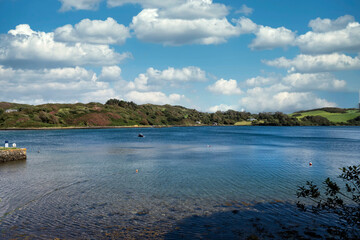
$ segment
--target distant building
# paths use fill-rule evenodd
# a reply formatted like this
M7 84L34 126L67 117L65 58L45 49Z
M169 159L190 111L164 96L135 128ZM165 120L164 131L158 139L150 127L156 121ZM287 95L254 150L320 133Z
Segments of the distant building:
M17 109L8 109L4 111L6 112L5 113L19 112L18 111Z

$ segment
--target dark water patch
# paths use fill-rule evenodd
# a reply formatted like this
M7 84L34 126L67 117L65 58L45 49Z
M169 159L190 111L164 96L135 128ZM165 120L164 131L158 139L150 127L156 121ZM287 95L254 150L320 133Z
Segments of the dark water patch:
M313 239L318 238L322 239L329 238L339 238L339 236L328 233L329 226L338 225L336 218L332 215L317 215L301 212L293 205L285 203L276 203L275 207L273 203L262 203L253 205L249 208L231 206L232 210L218 212L208 215L203 216L195 215L184 219L176 223L172 230L165 235L163 239L258 239ZM282 220L287 218L287 222Z

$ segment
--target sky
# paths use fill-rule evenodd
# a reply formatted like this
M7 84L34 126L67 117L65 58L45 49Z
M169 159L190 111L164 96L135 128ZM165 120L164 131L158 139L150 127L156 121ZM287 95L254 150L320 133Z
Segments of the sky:
M359 100L360 76L360 0L235 0L212 0L46 0L0 0L0 101L32 104L55 103L98 102L105 103L110 97L142 104L146 103L180 105L206 112L225 111L229 109L254 112L289 112L324 107L339 107L352 108L357 106Z

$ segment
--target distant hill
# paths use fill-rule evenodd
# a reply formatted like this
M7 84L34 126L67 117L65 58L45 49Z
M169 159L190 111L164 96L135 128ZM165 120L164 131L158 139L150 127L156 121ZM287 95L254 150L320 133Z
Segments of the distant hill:
M132 102L126 102L115 99L111 99L105 104L91 102L87 104L78 103L76 104L45 104L35 106L31 105L1 102L0 105L0 129L15 128L32 128L55 127L90 127L113 126L170 126L177 125L181 126L204 125L233 125L237 122L246 120L251 117L251 113L242 112L238 112L230 110L225 112L209 113L203 113L194 109L190 109L180 106L162 105L164 106L150 104L138 105Z
M350 124L359 125L360 119L360 113L359 109L353 109L355 108L350 109L336 108L319 108L321 109L316 109L305 111L301 111L290 114L290 116L298 118L299 120L303 119L307 119L311 117L319 116L327 119L331 122L337 124L345 124L343 125Z
M188 126L211 125L253 125L276 126L330 125L360 125L360 112L356 109L324 108L298 112L288 115L280 112L252 114L248 112L241 112L230 110L224 112L208 113L200 112L194 109L189 109L181 106L161 105L146 104L142 105L138 105L132 102L128 102L115 99L111 99L105 104L97 103L57 104L29 105L4 102L0 102L0 129L27 128L46 128L53 127L57 128L68 127L107 127L130 126Z

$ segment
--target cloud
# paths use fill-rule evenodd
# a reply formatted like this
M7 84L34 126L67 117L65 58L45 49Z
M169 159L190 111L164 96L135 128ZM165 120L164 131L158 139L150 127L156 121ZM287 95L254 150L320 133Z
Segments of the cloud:
M213 106L208 109L208 112L212 112L213 113L219 111L224 111L222 112L229 110L236 110L237 108L238 107L224 104L220 104L220 105Z
M142 91L147 91L147 90L156 88L161 86L168 85L175 87L185 82L205 81L207 80L205 71L204 71L197 67L189 66L190 67L185 67L181 69L177 69L170 67L162 71L152 68L148 68L146 72L141 74L132 82L128 83L128 88L134 90L134 89Z
M228 9L225 5L217 3L213 3L212 0L188 0L181 4L171 6L160 10L159 13L160 17L164 18L183 19L195 19L204 18L208 19L215 18L222 18L228 15Z
M330 26L319 26L313 23L315 29L321 32L314 32L310 31L305 34L298 37L296 43L299 47L302 52L312 54L318 54L338 52L360 52L360 24L357 22L349 22L345 28L338 29L344 25L342 24L330 24ZM349 21L343 22L345 23Z
M295 74L291 74L284 77L283 82L284 83L290 86L294 89L299 91L309 91L316 90L331 91L335 91L344 90L346 83L344 80L339 80L335 78L332 74L328 73L304 74L296 73Z
M141 5L145 9L158 9L160 17L165 18L193 19L202 18L220 18L225 17L228 13L228 8L223 4L215 3L211 0L174 0L170 1L148 0L108 0L107 2L109 7L113 7L120 6L127 4L137 4Z
M266 26L260 26L257 32L255 33L256 37L252 42L250 45L250 48L260 50L277 48L278 47L287 47L285 46L293 45L295 40L296 34L290 30L285 28L286 27L273 28Z
M60 0L60 1L62 4L60 11L79 10L95 10L97 9L99 4L102 0Z
M353 16L349 15L345 15L333 20L325 18L327 19L325 19L317 18L309 22L309 28L310 26L313 30L313 32L326 32L340 30L344 28L346 28L349 23L355 22L355 20Z
M21 102L29 104L37 104L51 102L74 102L83 101L81 102L96 101L105 102L108 98L116 97L114 90L110 88L108 83L100 81L99 80L94 72L80 67L70 68L36 69L38 70L27 70L8 68L0 65L0 83L2 87L0 90L0 94L3 100L13 102Z
M149 77L145 74L139 74L139 75L135 80L128 83L125 90L134 90L143 91L147 91L155 87L153 86L149 86L148 83Z
M239 19L235 20L233 20L237 25L239 29L241 35L242 34L256 33L258 29L258 25L253 22L253 21L248 18L244 17L240 17Z
M212 85L208 86L208 90L214 93L226 95L234 95L241 94L242 92L240 88L238 88L237 81L232 79L228 80L221 79L217 81Z
M127 53L120 54L116 52L107 45L80 43L68 44L54 41L54 33L36 32L32 30L28 24L17 25L15 30L11 30L6 34L0 35L0 64L16 68L39 68L58 67L77 66L90 65L99 66L114 65L131 56L131 54Z
M137 38L145 42L160 43L166 45L202 44L206 45L213 44L218 44L226 42L228 38L240 35L240 28L229 23L225 17L220 19L216 18L207 19L203 18L188 20L190 19L180 19L164 18L159 15L159 9L143 9L138 15L133 18L131 26Z
M169 67L169 68L162 71L154 69L155 68L150 68L147 70L147 74L150 78L155 80L156 81L182 82L195 81L205 81L207 80L205 71L201 70L199 67L189 66L190 67L185 67L181 69L176 69L172 67Z
M297 56L293 59L287 59L283 57L274 60L266 61L268 60L263 61L266 65L282 68L287 68L289 72L311 73L312 72L326 72L348 70L353 70L360 69L360 60L358 56L353 58L344 54L332 53L333 54L313 55L306 55L302 54Z
M176 5L178 5L184 2L184 0L174 0L170 1L158 0L107 0L107 2L108 6L113 7L121 6L127 4L138 4L142 6L144 8L159 8L170 7Z
M114 19L109 17L105 21L97 20L84 19L73 27L72 25L66 25L62 27L57 28L54 32L54 37L55 41L68 42L79 42L97 44L116 44L120 45L125 43L126 39L130 37L129 29L123 25L117 23Z
M120 67L115 65L116 66L106 66L102 68L101 75L100 74L99 79L106 81L110 81L119 80L121 79L121 69Z
M246 85L250 87L263 86L272 84L276 82L278 78L270 77L265 78L267 77L256 76L258 77L251 78L246 80Z
M233 21L236 25L240 34L251 34L249 33L255 34L255 38L249 46L252 49L260 50L278 48L276 47L281 47L285 48L285 47L294 45L294 42L296 38L296 33L284 27L273 28L268 26L258 25L250 19L245 17L242 17L238 19L233 19Z
M162 105L167 104L173 104L178 102L183 99L185 99L185 95L174 94L170 94L168 97L165 93L161 92L145 92L131 91L125 95L125 99L128 101L132 101L139 104L147 104L145 103L160 104Z
M246 16L252 14L254 10L253 9L249 7L244 4L243 4L241 8L234 13L240 13L246 15Z
M346 86L346 81L337 79L335 76L329 73L307 73L305 74L295 73L293 74L289 74L283 77L269 77L267 78L259 76L254 78L249 79L245 82L247 86L251 87L243 95L239 102L240 106L251 112L261 112L265 111L270 112L278 111L287 112L293 112L299 110L310 109L324 107L331 107L336 106L336 104L316 96L312 91L344 91Z
M247 96L241 99L240 103L247 111L254 112L264 112L262 111L271 112L279 111L284 112L292 112L300 110L317 108L324 107L332 107L336 106L336 104L320 98L316 97L313 93L307 92L292 92L284 91L274 92L272 88L260 88L259 87L252 89L248 90Z

